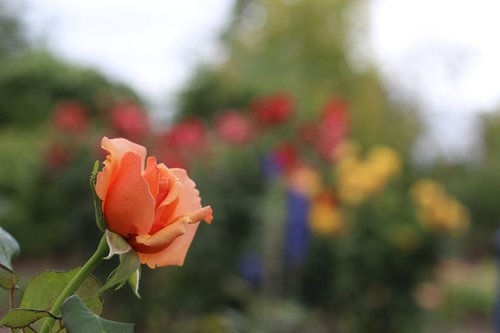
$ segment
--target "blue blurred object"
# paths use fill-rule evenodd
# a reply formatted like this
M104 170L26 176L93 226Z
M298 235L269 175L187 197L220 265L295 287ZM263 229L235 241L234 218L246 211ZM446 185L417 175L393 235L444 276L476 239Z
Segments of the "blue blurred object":
M308 226L308 218L310 206L310 199L305 194L289 190L287 193L286 228L285 251L286 265L293 267L298 267L302 265L305 259L309 245L310 233Z
M281 174L283 168L274 152L271 151L264 155L263 159L262 160L262 170L264 175L267 180L269 180L275 176Z
M258 287L260 285L262 278L262 262L261 257L254 253L248 252L242 256L240 263L240 273L242 277L254 287Z

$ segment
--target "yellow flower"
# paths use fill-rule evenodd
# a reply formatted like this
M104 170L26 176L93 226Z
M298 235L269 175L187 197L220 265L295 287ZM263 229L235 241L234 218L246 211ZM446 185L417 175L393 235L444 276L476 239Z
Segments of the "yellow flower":
M414 202L419 210L418 214L423 226L430 230L450 232L461 232L468 228L470 221L469 214L467 208L447 193L443 186L432 180L424 179L417 182L410 190L410 194Z
M433 180L429 179L421 179L414 184L410 190L410 195L416 205L423 207L428 207L441 198L445 196L445 191L442 185Z
M387 179L399 173L401 167L401 163L399 158L396 152L392 149L387 147L381 146L377 146L371 150L367 162L371 167L374 171L380 178Z
M342 159L338 161L336 172L339 195L342 201L354 205L359 204L382 189L389 180L392 177L398 173L400 169L400 161L395 151L390 148L382 146L378 146L371 150L366 160L359 160L356 149L346 149L352 153L346 153Z
M315 233L321 235L330 236L338 234L343 228L343 217L340 208L335 204L335 200L333 196L330 192L326 191L317 196L312 203L309 218L311 230Z

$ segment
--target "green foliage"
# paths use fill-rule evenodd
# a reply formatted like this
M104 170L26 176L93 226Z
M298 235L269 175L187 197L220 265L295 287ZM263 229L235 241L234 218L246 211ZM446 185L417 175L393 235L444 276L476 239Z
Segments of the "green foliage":
M59 295L77 273L80 268L76 268L69 271L49 271L38 274L29 282L24 291L19 307L26 309L50 309ZM75 294L82 298L87 306L96 314L100 314L102 310L102 301L98 295L98 293L102 286L98 280L93 276L89 276L77 290Z
M13 271L12 263L11 260L17 256L20 252L20 247L18 243L15 238L2 228L0 226L0 267L9 271Z
M78 296L74 295L66 299L62 306L62 318L65 328L72 333L86 333L90 332L101 333L132 333L134 330L134 325L132 324L116 322L104 319L100 317L87 308Z
M63 62L46 53L29 53L22 56L5 60L0 68L0 125L4 126L9 124L20 126L38 124L46 119L57 102L64 99L75 99L89 106L92 114L97 115L97 105L104 106L111 101L117 98L123 97L137 99L133 92L125 86L113 83L94 70L77 67Z
M216 111L235 108L237 109L249 103L251 99L255 94L248 88L243 86L231 77L230 73L222 72L220 73L209 67L205 68L202 66L191 80L189 86L180 94L179 98L180 108L183 111L177 115L178 119L191 116L204 117L215 115Z
M2 228L0 226L0 287L9 290L15 287L18 280L18 278L14 271L12 264L12 259L19 255L20 247L16 239Z
M138 257L135 251L131 250L127 252L119 255L120 263L116 269L111 273L106 282L102 288L100 292L101 293L108 289L115 287L117 289L124 285L132 275L134 275L140 268L140 262ZM137 284L139 282L137 279Z
M8 312L0 321L0 326L5 326L11 328L22 328L30 325L40 319L50 317L56 319L60 318L53 316L50 312L45 310L23 309L13 309Z
M86 230L95 229L87 223L92 217L91 205L88 200L90 195L87 183L88 172L91 167L89 160L88 152L74 149L75 159L73 168L65 168L58 170L57 175L49 171L46 165L45 150L50 141L45 126L33 129L9 128L0 132L0 224L9 230L23 246L23 254L29 254L33 253L42 254L50 249L65 247L72 243L87 240L95 240L95 231L91 235L85 234ZM44 235L44 242L39 241L41 233Z

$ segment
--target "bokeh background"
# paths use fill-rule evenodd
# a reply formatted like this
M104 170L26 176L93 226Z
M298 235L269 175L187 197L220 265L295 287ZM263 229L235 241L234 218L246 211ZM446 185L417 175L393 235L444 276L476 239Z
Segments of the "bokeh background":
M69 268L81 263L101 237L94 223L89 177L94 161L105 157L99 146L101 136L124 137L144 145L169 167L187 168L201 192L203 203L214 207L214 224L201 226L183 267L143 270L140 301L126 288L107 296L104 317L136 323L136 332L326 332L494 332L497 295L497 253L495 242L500 211L497 201L500 182L499 50L494 46L498 28L494 1L336 0L213 0L201 3L165 4L155 1L132 4L121 1L26 1L0 0L0 225L19 239L23 253L13 265L22 273L21 286L39 269ZM111 267L103 266L96 274L104 278ZM1 293L3 312L9 297Z

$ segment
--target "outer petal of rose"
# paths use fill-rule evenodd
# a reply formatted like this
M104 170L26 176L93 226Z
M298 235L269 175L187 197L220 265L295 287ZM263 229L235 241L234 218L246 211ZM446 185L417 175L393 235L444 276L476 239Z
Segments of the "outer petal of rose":
M143 166L145 161L147 152L145 147L142 146L123 138L108 139L107 137L103 137L101 144L101 147L110 153L114 160L120 161L125 154L129 152L133 152L141 157L141 161Z
M151 268L166 266L182 266L184 262L187 252L197 230L199 223L186 225L186 232L182 235L178 237L165 249L156 253L137 253L140 259L141 263L146 264Z
M108 156L104 162L104 166L102 170L97 174L95 190L99 198L104 202L108 190L109 184L113 175L113 162L111 156Z
M180 236L186 232L186 225L189 224L189 221L185 219L181 219L181 220L169 225L157 232L153 235L139 235L135 238L135 242L139 244L154 248L158 248L165 247L173 242L176 238Z
M146 149L142 146L141 146L122 138L110 139L104 136L101 142L101 147L110 153L106 159L103 169L97 176L96 188L96 192L100 199L104 201L106 197L106 195L109 185L118 169L120 165L120 161L127 152L133 152L141 157L141 164L143 167L146 156Z
M175 175L179 180L181 182L182 186L179 193L179 202L173 214L174 217L183 216L197 210L201 208L201 200L199 195L199 191L196 189L194 181L189 178L185 170L176 168L172 168L174 169L169 169L171 173Z
M190 213L183 217L183 219L187 220L189 224L193 223L197 223L203 221L205 221L210 224L211 223L213 218L212 213L212 209L209 205L204 207Z
M185 223L185 233L175 238L167 248L156 253L138 253L141 263L145 263L151 268L174 265L178 266L182 266L190 245L193 239L199 224L198 222L204 220L208 222L212 221L212 210L208 205L194 212L190 215L184 217L180 220L172 224ZM165 227L169 228L170 226Z
M155 199L151 194L148 184L142 175L142 165L141 157L133 152L127 152L122 158L119 168L115 174L112 181L109 186L105 200L103 203L103 212L108 226L110 230L124 237L128 237L130 235L147 234L151 228L153 222L154 214Z

